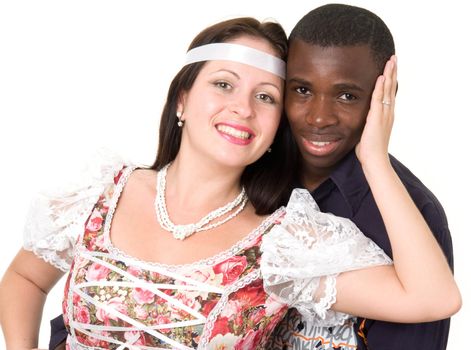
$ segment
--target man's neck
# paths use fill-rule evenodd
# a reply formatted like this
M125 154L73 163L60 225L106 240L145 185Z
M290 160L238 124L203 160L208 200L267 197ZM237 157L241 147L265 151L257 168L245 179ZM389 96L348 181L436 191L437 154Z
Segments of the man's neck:
M315 190L318 187L326 180L330 177L332 170L330 169L327 171L319 171L319 169L314 170L307 167L303 167L300 178L303 186L311 192Z

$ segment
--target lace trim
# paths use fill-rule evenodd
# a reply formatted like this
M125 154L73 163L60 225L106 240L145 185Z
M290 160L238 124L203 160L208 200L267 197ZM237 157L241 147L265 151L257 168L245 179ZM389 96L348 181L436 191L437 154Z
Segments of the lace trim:
M330 214L321 212L309 192L305 190L295 189L292 194L286 210L286 214L280 224L273 227L263 238L262 244L261 271L265 289L269 295L275 295L292 307L296 308L306 318L320 325L335 325L344 321L351 316L329 309L336 300L336 276L340 273L370 266L390 264L391 260L374 242L364 236L354 223L347 219Z
M33 254L40 258L54 267L60 270L65 273L67 273L70 269L70 264L68 263L63 259L58 259L58 256L53 252L47 255L45 251L40 251L39 249L35 247L25 246L24 249L33 252Z
M202 266L213 266L235 255L247 247L249 243L262 234L284 213L284 208L280 208L263 220L261 224L255 228L245 237L226 250L210 257L199 260L195 262L183 264L167 264L142 260L133 256L129 255L120 249L113 245L110 236L111 224L117 205L119 198L130 175L138 167L132 166L124 170L111 198L107 215L106 214L104 229L104 246L109 252L117 256L122 256L140 263L167 269L171 271Z
M198 348L202 350L206 349L208 342L214 328L214 324L221 313L226 306L228 301L229 295L233 293L238 290L243 288L256 280L261 278L260 268L252 271L241 279L231 285L227 288L217 304L210 313L207 318L207 321L204 327Z
M76 264L74 264L74 268L73 268L69 277L69 284L68 286L67 297L66 314L69 321L69 324L73 319L73 295L75 288L75 284L78 268ZM68 331L71 338L71 341L76 344L78 343L76 336L75 329L74 327L70 327Z
M70 203L64 204L61 199L57 199L57 203L55 203L54 197L48 198L41 194L32 204L26 220L23 248L32 252L37 256L62 271L67 272L73 259L72 251L77 239L83 232L83 226L89 214L90 210L93 206L98 198L98 190L87 189L88 195L81 198L77 195L70 196Z
M296 308L303 318L310 321L319 327L327 327L341 325L348 319L352 317L351 315L331 310L332 305L336 302L336 297L337 293L336 286L336 279L338 274L326 276L320 281L312 281L306 286L302 286L295 282L295 286L294 290L301 290L298 298L292 297L292 300L296 300L291 306ZM319 290L323 290L323 297L313 297L317 291L320 294Z
M125 185L131 173L138 167L134 166L129 166L123 170L117 185L115 186L112 197L109 204L107 214L105 220L103 232L104 238L104 246L106 249L114 254L114 251L121 252L119 253L123 255L127 255L117 248L113 246L110 238L111 222L117 207L117 203L121 195Z
M107 155L103 150L96 155L94 160L73 179L64 184L53 189L47 189L40 192L32 200L25 222L23 248L32 252L37 256L53 266L65 272L69 270L74 257L73 253L78 239L82 238L85 224L96 203L106 186L113 182L114 175L123 167L123 161L117 155Z
M326 314L334 303L336 302L336 296L337 292L336 287L336 277L339 275L337 274L333 276L327 276L325 280L324 286L325 286L324 292L324 296L318 300L314 305L314 309L315 307L317 313L321 319L326 319Z

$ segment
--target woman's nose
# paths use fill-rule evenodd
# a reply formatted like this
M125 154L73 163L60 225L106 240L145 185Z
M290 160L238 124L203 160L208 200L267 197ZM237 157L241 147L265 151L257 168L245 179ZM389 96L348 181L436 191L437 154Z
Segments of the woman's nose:
M231 101L230 110L230 111L238 116L238 117L243 118L249 118L253 116L253 109L252 102L249 96L243 95L245 94L240 94L240 95L236 97Z

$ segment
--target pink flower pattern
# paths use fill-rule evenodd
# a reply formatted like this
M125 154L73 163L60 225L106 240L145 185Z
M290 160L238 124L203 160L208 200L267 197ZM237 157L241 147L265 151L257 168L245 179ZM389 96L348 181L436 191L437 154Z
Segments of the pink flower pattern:
M98 263L92 263L88 268L86 273L86 277L85 277L87 281L96 281L105 279L108 275L110 271L110 269Z
M246 256L233 256L226 260L216 265L215 265L213 269L215 273L219 273L223 275L223 285L228 285L239 279L242 273L247 267L247 260Z
M67 328L70 321L99 326L126 327L131 325L118 315L125 315L145 325L154 327L162 334L190 348L195 348L203 334L203 325L162 328L167 325L194 320L194 316L169 303L151 290L135 286L109 286L105 284L98 284L81 290L97 301L96 305L91 304L75 293L71 293L69 298L69 287L73 278L73 284L101 281L116 281L119 277L107 264L113 265L146 283L175 285L183 283L158 272L145 270L142 266L127 265L122 261L106 258L104 265L78 256L71 269L76 273L69 274L65 289L65 296L63 304L64 317ZM288 307L275 301L264 292L261 278L256 280L230 294L223 310L216 318L208 340L208 349L233 349L240 350L263 349L270 333L286 312ZM249 273L259 269L261 236L265 232L261 232L246 243L245 247L233 255L208 266L195 265L193 270L185 270L186 277L224 289L229 287ZM104 223L115 187L120 177L121 172L115 179L115 183L106 189L96 204L87 222L80 248L93 252L107 253ZM180 289L161 289L162 292L207 317L220 301L221 294L204 291L188 291ZM172 349L171 345L147 333L131 331L102 332L102 336L124 343L132 341L133 345ZM106 348L115 348L105 340L100 339L78 332L75 339L84 345ZM117 311L111 312L102 305Z
M89 323L90 321L90 316L88 308L81 306L75 308L75 313L77 321L83 323Z
M131 294L135 301L139 304L149 304L153 302L154 302L154 298L155 294L152 291L148 290L137 287L135 288L134 288Z
M96 209L94 209L88 221L86 228L87 230L95 232L100 230L102 226L103 221L103 217L101 216L99 211Z

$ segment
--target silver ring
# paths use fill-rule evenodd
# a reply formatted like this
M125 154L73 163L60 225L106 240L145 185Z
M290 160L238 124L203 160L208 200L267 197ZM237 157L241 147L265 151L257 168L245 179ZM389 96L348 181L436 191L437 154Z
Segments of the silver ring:
M382 104L387 106L391 105L391 102L390 101L386 101L384 100L383 99Z

